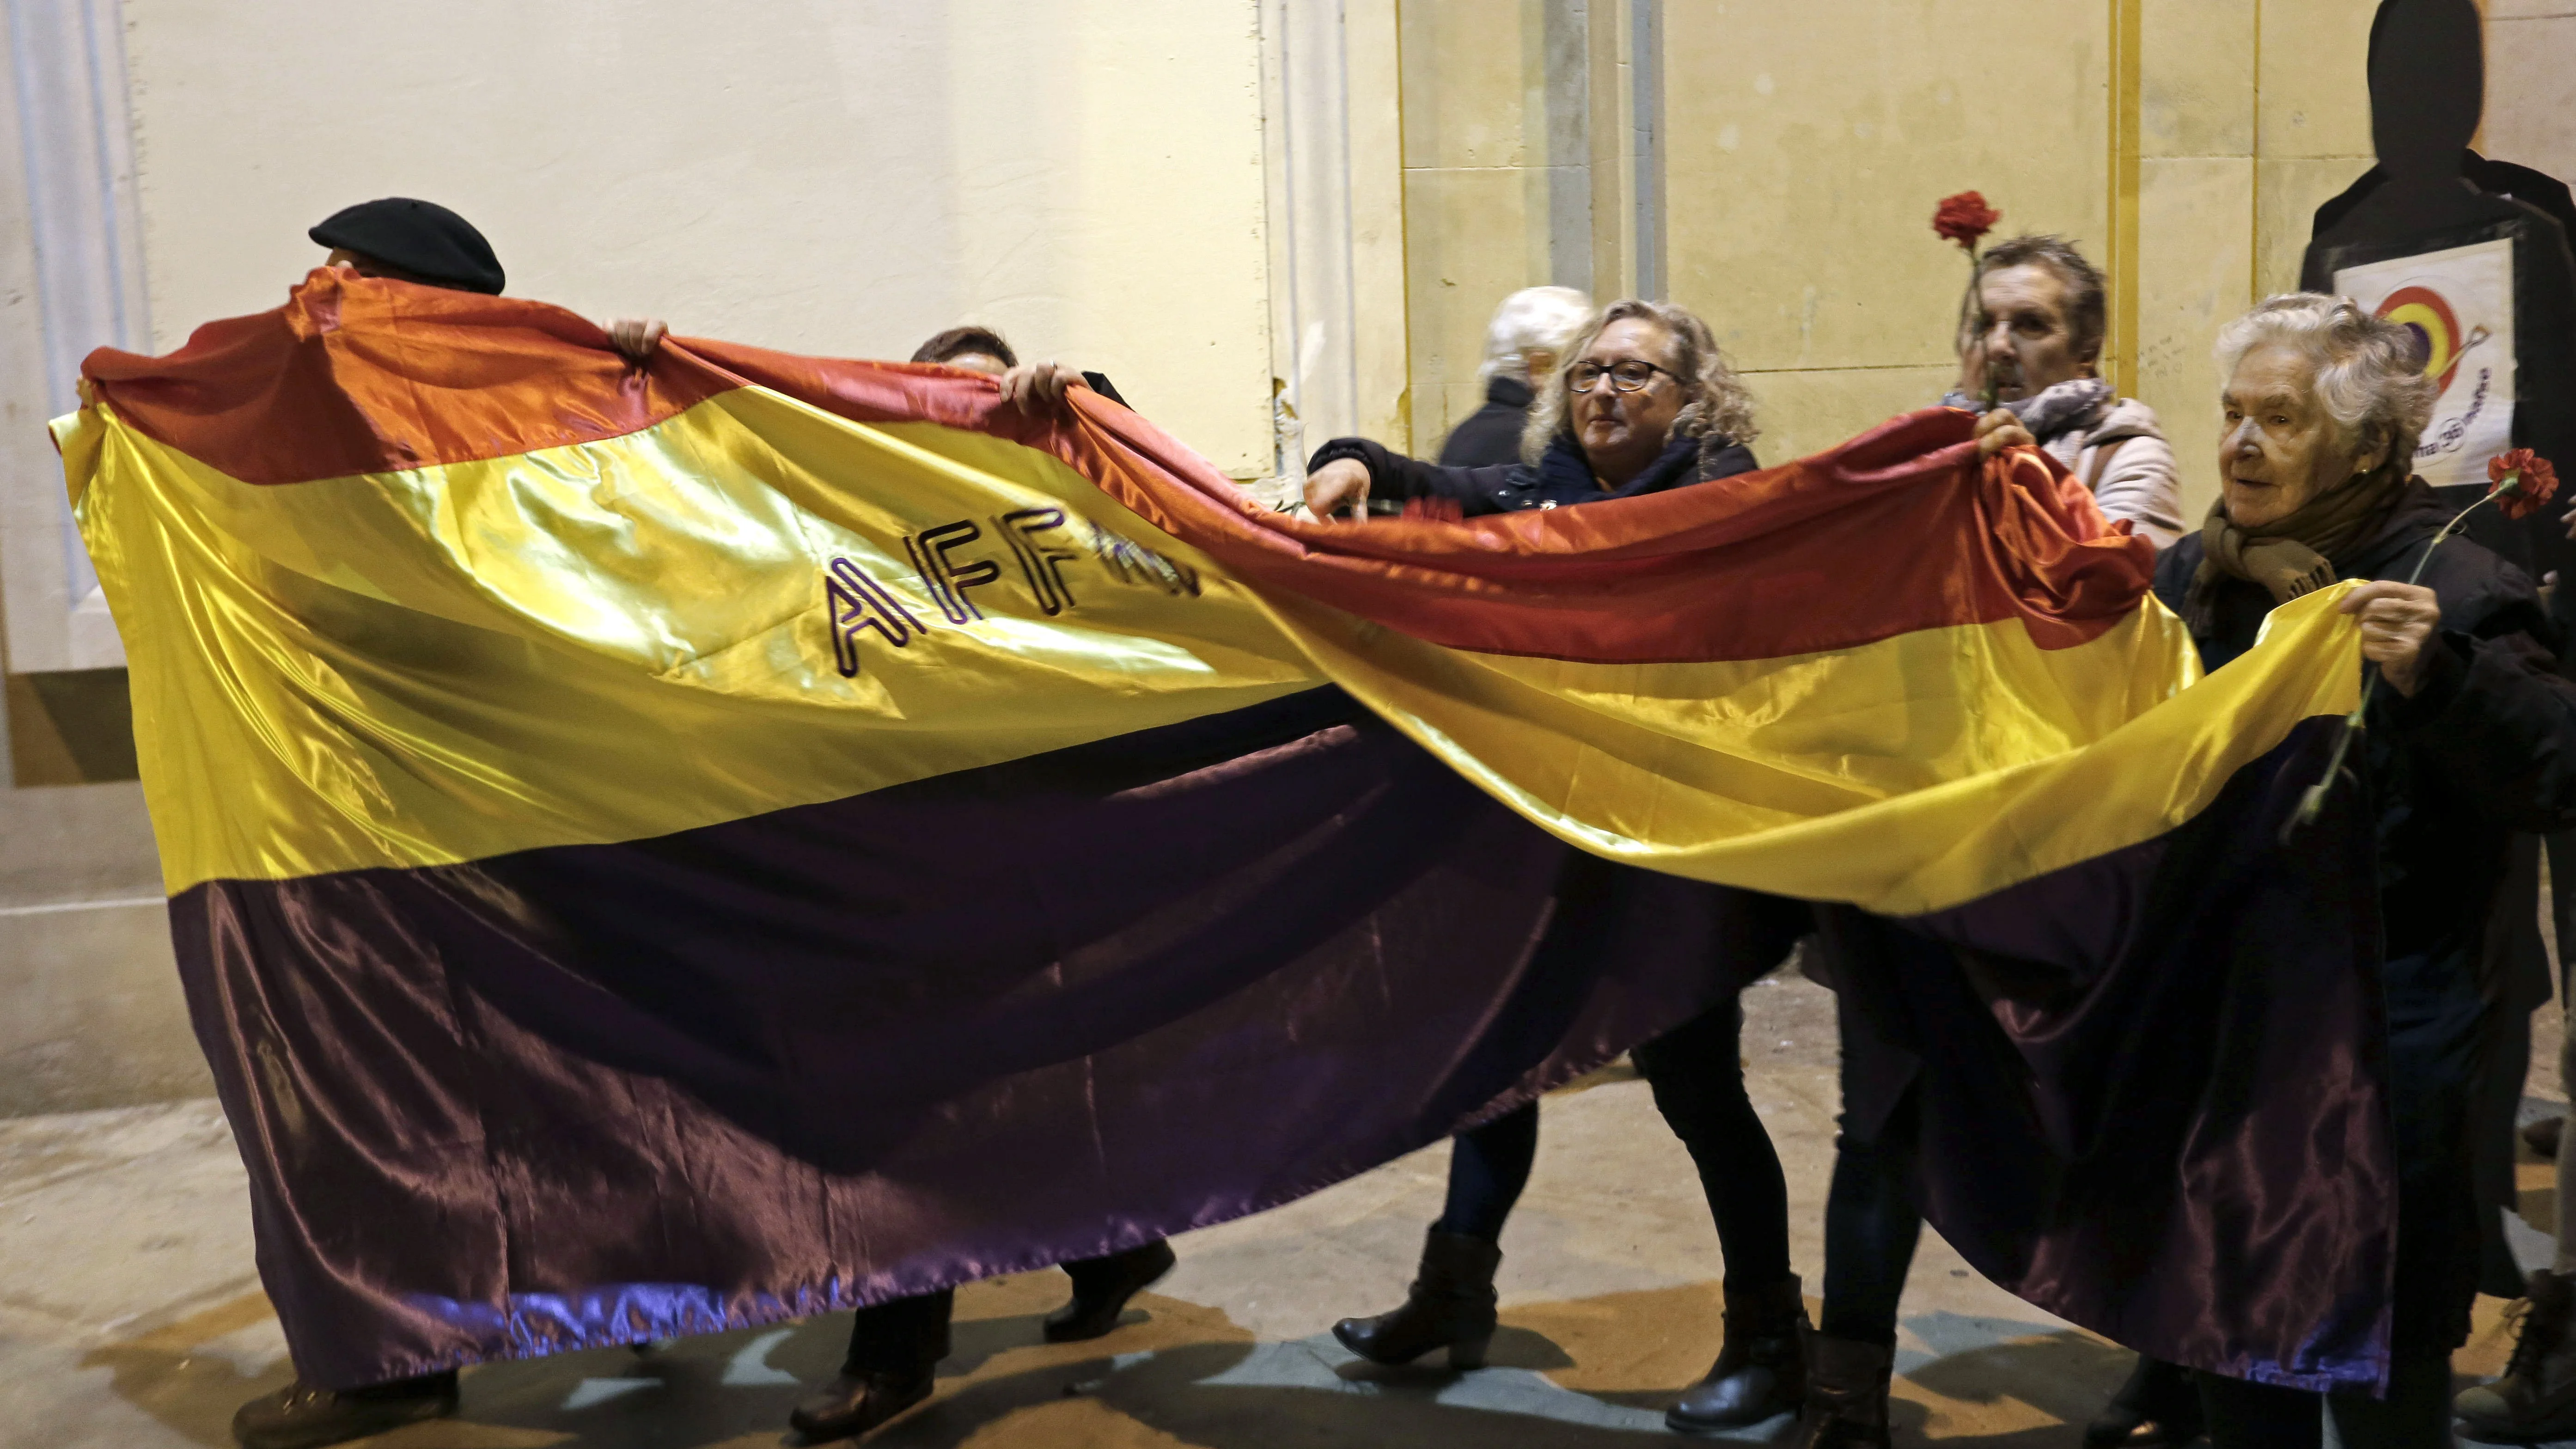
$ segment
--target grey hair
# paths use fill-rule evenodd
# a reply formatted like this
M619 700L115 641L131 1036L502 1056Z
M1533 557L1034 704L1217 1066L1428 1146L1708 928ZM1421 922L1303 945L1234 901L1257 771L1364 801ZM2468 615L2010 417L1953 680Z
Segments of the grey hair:
M1489 381L1498 374L1526 372L1528 354L1534 351L1550 353L1562 359L1568 342L1592 316L1593 303L1586 293L1570 287L1541 286L1522 289L1507 296L1491 318L1478 373L1479 381Z
M2424 374L2424 362L2415 335L2404 326L2371 316L2349 299L2314 293L2276 294L2221 329L2214 351L2222 379L2232 376L2242 357L2257 347L2276 344L2296 348L2314 362L2317 401L2350 443L2367 446L2384 436L2391 446L2383 467L2395 465L2401 478L2412 471L2412 460L2439 393L2435 380Z
M1672 342L1672 369L1687 399L1671 428L1670 436L1715 439L1747 445L1759 435L1752 395L1725 360L1709 328L1698 316L1673 304L1631 298L1609 304L1568 342L1553 376L1531 406L1520 447L1524 461L1535 465L1558 436L1571 437L1568 375L1572 366L1610 323L1631 318L1650 321L1663 328Z
M2107 285L2104 276L2069 240L2051 234L2024 234L1989 247L1979 261L1980 305L1982 309L1982 280L1986 275L2014 266L2039 265L2053 272L2064 285L2068 327L2076 355L2085 362L2098 362L2107 331Z

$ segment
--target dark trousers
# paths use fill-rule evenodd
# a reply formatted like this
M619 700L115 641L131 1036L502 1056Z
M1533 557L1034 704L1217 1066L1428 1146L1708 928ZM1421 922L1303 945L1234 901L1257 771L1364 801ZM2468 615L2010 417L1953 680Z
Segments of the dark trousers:
M1836 1160L1826 1202L1824 1288L1818 1332L1836 1339L1893 1347L1896 1340L1901 1295L1923 1228L1917 1179L1921 1134L1917 1057L1910 1045L1910 1022L1902 1013L1890 984L1899 962L1918 955L1946 959L1946 950L1909 935L1883 920L1843 907L1818 908L1818 940L1810 971L1836 992L1841 1103Z
M1649 1083L1658 1109L1693 1159L1718 1231L1729 1285L1740 1290L1779 1284L1791 1277L1785 1179L1772 1142L1745 1092L1740 1044L1742 1016L1739 1002L1731 1001L1636 1049L1632 1058ZM1538 1107L1533 1103L1455 1138L1445 1210L1434 1229L1495 1241L1527 1182L1537 1149Z
M1916 1094L1909 1090L1872 1133L1856 1132L1846 1112L1825 1212L1826 1253L1823 1306L1818 1332L1832 1337L1887 1346L1895 1345L1901 1297L1923 1224L1916 1187L1919 1126ZM1846 1033L1845 1070L1848 1075L1853 1051Z
M2494 1008L2483 999L2474 972L2465 962L2412 956L2390 961L2383 969L2389 1020L2389 1085L2398 1180L2392 1352L2399 1361L2445 1358L2467 1339L2482 1252L2480 1214L2473 1181L2472 1111Z
M855 1313L844 1373L855 1375L872 1371L924 1371L950 1354L953 1289L933 1293L889 1300L860 1308ZM1092 1289L1094 1275L1118 1276L1125 1253L1097 1259L1067 1261L1061 1265L1072 1279L1077 1297Z
M2356 1394L2323 1395L2205 1374L2196 1376L2214 1449L2320 1449L2324 1416L2331 1411L2344 1449L2446 1449L2453 1444L2450 1367L2447 1355L2438 1358L2401 1360L2393 1365L2389 1395L2383 1400Z
M854 1315L852 1334L843 1372L854 1376L873 1371L896 1372L927 1370L950 1353L954 1290L942 1290L934 1293L890 1300L859 1308Z

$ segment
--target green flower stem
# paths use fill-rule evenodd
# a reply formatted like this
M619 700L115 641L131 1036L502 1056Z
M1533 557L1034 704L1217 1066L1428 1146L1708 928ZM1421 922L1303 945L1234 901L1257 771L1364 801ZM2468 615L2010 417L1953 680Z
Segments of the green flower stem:
M1980 272L1979 267L1980 254L1976 242L1970 241L1964 248L1968 254L1971 268L1967 286L1963 293L1959 322L1960 330L1966 331L1981 312L1979 293ZM1992 376L1986 351L1985 329L1981 327L1976 330L1973 344L1980 356L1983 385L1981 394L1982 412L1991 412L1998 404L1998 388Z
M2365 717L2383 675L2374 668L2366 680L2358 706L2346 717L2323 778L2303 792L2299 806L2280 833L2281 844L2288 846L2296 835L2319 817L2334 784L2344 775L2344 764L2353 741L2365 730ZM2475 510L2518 489L2520 478L2517 474L2454 516L2427 546L2406 582L2411 586L2418 582L2435 548L2458 530Z

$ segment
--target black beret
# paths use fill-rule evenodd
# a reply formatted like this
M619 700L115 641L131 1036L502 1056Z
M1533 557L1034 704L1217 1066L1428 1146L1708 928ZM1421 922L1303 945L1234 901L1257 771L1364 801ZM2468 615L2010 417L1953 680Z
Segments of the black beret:
M348 207L310 229L308 235L317 245L354 251L427 282L487 294L501 294L506 276L484 235L456 213L427 201L396 197L375 200Z

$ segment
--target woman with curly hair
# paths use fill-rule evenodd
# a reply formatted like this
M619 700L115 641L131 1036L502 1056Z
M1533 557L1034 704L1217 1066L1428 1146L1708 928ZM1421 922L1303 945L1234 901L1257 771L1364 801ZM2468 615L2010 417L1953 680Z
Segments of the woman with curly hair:
M1603 308L1573 340L1528 419L1520 463L1464 468L1429 465L1359 438L1330 441L1310 461L1306 498L1317 516L1363 513L1370 495L1408 499L1409 510L1470 515L1571 506L1717 480L1754 469L1752 402L1699 317L1669 304L1627 299ZM1733 995L1699 1017L1633 1052L1660 1111L1692 1155L1713 1213L1725 1260L1725 1341L1714 1368L1670 1409L1667 1422L1683 1433L1712 1433L1796 1408L1804 1393L1803 1293L1791 1268L1785 1179L1774 1147L1745 1090L1739 1041L1743 1016ZM1538 1108L1533 1102L1459 1135L1453 1145L1445 1213L1429 1229L1419 1272L1402 1307L1335 1325L1340 1342L1369 1361L1398 1365L1443 1348L1456 1369L1479 1367L1497 1322L1498 1234L1529 1177L1537 1144ZM1643 915L1680 930L1694 893L1716 889L1577 856L1557 886L1558 908L1539 951L1571 958L1620 950L1602 922ZM1785 902L1757 928L1713 939L1714 965L1749 983L1775 966L1805 927L1808 912ZM1669 894L1670 911L1626 912L1614 905L1634 890Z
M1518 463L1470 468L1444 467L1411 459L1365 439L1341 438L1323 445L1309 462L1305 498L1317 517L1331 517L1359 509L1372 497L1424 501L1429 512L1471 516L1635 496L1750 471L1757 466L1747 445L1757 436L1750 395L1720 354L1708 326L1695 315L1672 304L1632 299L1609 304L1574 338L1549 386L1531 408Z

